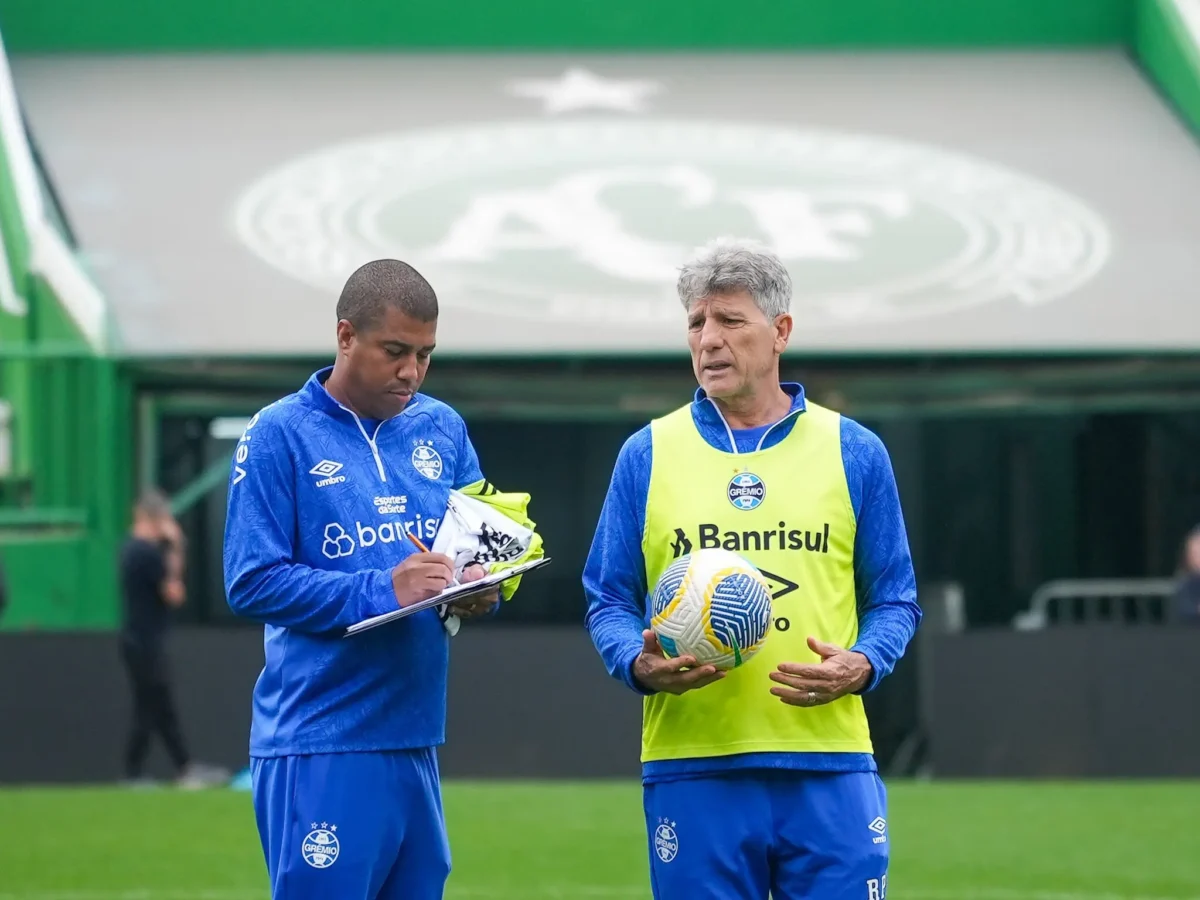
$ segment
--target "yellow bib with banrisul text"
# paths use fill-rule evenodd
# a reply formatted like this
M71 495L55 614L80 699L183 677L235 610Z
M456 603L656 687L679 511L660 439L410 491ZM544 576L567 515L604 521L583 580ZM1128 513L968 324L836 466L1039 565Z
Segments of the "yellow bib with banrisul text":
M695 426L689 406L652 422L652 464L642 545L650 593L664 571L676 558L699 549L720 547L737 552L761 570L771 588L773 628L760 652L713 684L678 695L658 693L644 700L642 761L651 761L765 752L872 753L872 745L861 698L854 694L808 709L785 704L769 690L777 684L768 678L781 662L819 663L820 659L806 644L809 636L848 648L857 638L858 624L853 562L855 523L841 450L840 415L809 401L784 439L769 448L746 453L725 452L708 445Z

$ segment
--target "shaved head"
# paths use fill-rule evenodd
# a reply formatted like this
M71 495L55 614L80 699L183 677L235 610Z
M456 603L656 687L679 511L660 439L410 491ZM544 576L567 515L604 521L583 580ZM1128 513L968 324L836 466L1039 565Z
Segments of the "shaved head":
M378 327L388 309L397 310L409 318L424 323L436 321L438 314L438 301L433 288L413 267L401 261L392 259L380 259L365 264L355 271L346 282L339 298L336 311L338 319L349 321L356 331L370 331Z
M420 388L436 345L438 306L436 294L424 277L408 264L394 259L379 259L363 265L348 278L337 304L337 330L338 356L324 387L340 404L370 419L386 419L399 414Z

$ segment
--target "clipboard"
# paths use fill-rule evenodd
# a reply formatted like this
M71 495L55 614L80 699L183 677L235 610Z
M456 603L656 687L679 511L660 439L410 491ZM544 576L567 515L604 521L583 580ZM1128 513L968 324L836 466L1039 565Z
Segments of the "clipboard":
M552 560L548 557L543 557L485 576L480 580L450 586L434 597L369 618L348 627L343 635L344 639L430 608L437 607L465 597L480 593L511 579L548 564Z

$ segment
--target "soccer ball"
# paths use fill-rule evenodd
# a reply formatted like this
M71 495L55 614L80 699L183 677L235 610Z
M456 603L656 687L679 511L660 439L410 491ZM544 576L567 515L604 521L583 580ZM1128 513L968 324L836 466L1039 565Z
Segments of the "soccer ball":
M651 626L666 657L693 655L700 665L710 664L726 671L748 662L763 646L772 626L771 594L766 580L752 564L732 551L716 548L699 550L676 560L663 572L654 589L651 605Z

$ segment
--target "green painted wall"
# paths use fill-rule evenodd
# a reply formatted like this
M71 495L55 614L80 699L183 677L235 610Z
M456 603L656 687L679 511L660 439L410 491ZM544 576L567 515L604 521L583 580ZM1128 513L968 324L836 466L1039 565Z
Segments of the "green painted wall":
M37 441L37 430L46 412L46 384L40 381L46 362L65 354L68 359L81 354L87 358L92 355L75 325L43 281L25 272L25 277L17 284L28 305L28 314L22 317L9 316L11 328L0 337L0 398L9 404L11 410L12 470L8 478L0 478L0 508L29 501L27 489L35 475L35 470L45 468L41 461L46 448Z
M26 358L36 415L21 421L33 450L28 482L31 491L19 502L0 505L0 556L9 582L10 608L0 622L0 628L106 628L115 625L119 608L114 557L126 528L134 467L132 389L129 377L114 361L81 353Z
M574 0L522 0L515 2L464 0L454 3L429 3L410 0L6 0L0 7L0 24L11 52L78 51L141 51L189 49L308 48L637 49L940 46L1063 45L1118 43L1127 39L1132 21L1132 0L746 0L732 7L724 0Z

